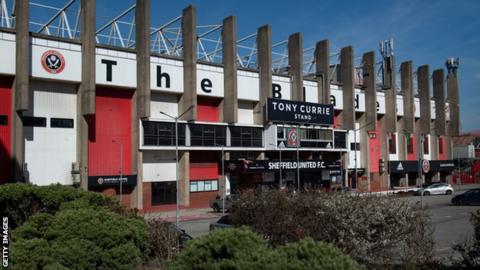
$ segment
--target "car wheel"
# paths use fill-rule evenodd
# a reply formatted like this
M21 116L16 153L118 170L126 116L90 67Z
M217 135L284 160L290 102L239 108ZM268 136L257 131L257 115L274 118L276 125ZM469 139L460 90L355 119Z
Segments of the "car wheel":
M212 207L215 212L220 212L220 208L218 204L214 204L213 207Z
M452 190L447 190L446 193L446 195L451 195L452 194Z
M428 191L424 191L423 194L425 196L429 196L430 194L430 192Z

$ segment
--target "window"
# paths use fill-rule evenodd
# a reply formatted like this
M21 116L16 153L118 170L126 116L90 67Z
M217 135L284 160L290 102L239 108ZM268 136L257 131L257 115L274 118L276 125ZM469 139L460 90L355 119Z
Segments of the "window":
M277 127L277 140L284 140L286 139L285 134L285 128L283 127Z
M218 191L218 180L203 180L199 181L190 181L190 192L192 193L197 192L201 192Z
M176 182L174 181L169 181L167 182L152 182L152 188L151 192L152 196L152 205L156 205L173 204L176 202Z
M8 116L6 115L0 115L0 126L7 126L8 124Z
M360 143L351 143L350 146L350 150L355 151L360 151Z
M46 118L44 117L37 117L27 116L23 116L23 123L24 127L46 127Z
M262 133L263 129L254 127L245 127L233 126L230 127L231 137L231 146L254 147L262 147Z
M175 127L175 123L167 122L158 122L144 121L142 123L144 130L144 145L153 146L176 146ZM178 123L178 131L179 135L178 140L178 145L185 145L185 129L186 125L183 123Z
M346 132L334 132L334 147L337 148L346 148Z
M409 154L413 154L414 152L413 142L413 138L410 136L411 137L406 137L407 145L407 153Z
M443 154L444 152L444 150L443 137L439 137L438 140L438 144L439 154Z
M424 136L423 149L425 155L428 155L429 153L429 138L428 136Z
M74 126L74 121L73 119L57 118L51 118L50 125L51 128L73 128Z
M389 152L391 154L396 154L396 135L395 133L391 133L389 136L388 140Z
M226 126L214 125L206 125L190 124L191 138L191 146L211 146L226 145Z
M331 141L332 139L332 130L326 129L300 129L300 136L301 140L312 140Z

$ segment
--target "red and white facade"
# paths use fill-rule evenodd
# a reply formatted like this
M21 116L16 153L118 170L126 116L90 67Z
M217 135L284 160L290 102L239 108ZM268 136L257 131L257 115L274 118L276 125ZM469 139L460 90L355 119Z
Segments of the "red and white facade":
M339 162L341 173L333 175L317 170L300 172L302 185L327 189L334 186L349 186L364 191L378 191L398 187L415 186L425 180L445 180L445 173L437 171L388 174L388 162L430 160L448 160L446 136L412 133L407 135L401 131L386 134L382 128L383 118L386 112L385 92L376 92L376 130L364 132L361 120L366 111L365 90L361 84L354 87L354 108L344 107L342 83L331 82L330 101L335 111L334 125L300 125L301 148L278 148L279 143L288 141L285 133L295 126L287 124L256 121L255 114L262 97L259 70L237 68L236 122L223 122L226 97L231 90L225 86L224 69L223 65L201 62L196 63L195 119L179 120L179 150L178 171L175 156L175 132L172 118L182 113L182 99L186 93L184 59L152 54L150 58L150 116L145 118L136 118L136 108L141 105L136 98L137 80L137 56L135 50L101 46L95 48L95 113L82 117L79 86L82 82L82 47L79 41L32 34L29 40L31 52L29 71L29 107L19 114L24 153L22 164L15 164L12 151L13 138L19 130L12 127L15 115L14 81L16 74L16 32L0 30L0 54L3 60L0 69L0 183L15 181L14 172L16 166L22 167L23 178L34 184L43 185L58 183L65 185L81 185L87 189L114 195L119 193L119 175L123 177L123 203L149 211L172 209L175 203L176 179L179 179L182 207L208 207L208 201L221 193L224 187L222 175L222 150L225 159L234 162L244 160L279 160L281 151L282 160L321 160L332 163ZM252 172L248 171L238 172L225 168L226 192L234 193L240 189L280 185L295 186L298 180L296 170ZM292 77L282 74L274 74L271 78L273 92L281 99L292 100ZM305 102L319 103L318 80L303 79ZM355 110L355 131L342 128L341 111ZM398 94L396 100L398 122L404 117L404 103L402 94ZM414 122L420 119L420 99L414 97ZM433 100L429 103L432 125L435 120L435 104ZM81 143L81 136L87 136L87 143ZM353 171L357 171L358 183L353 176ZM399 140L400 136L409 136L408 140ZM422 146L419 136L424 137Z

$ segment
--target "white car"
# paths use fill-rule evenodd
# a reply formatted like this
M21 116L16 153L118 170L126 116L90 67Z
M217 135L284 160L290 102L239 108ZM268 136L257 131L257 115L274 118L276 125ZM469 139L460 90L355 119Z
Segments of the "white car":
M452 186L450 184L444 183L435 183L437 184L433 184L425 188L419 190L419 194L421 192L424 196L433 195L444 194L449 195L453 194L454 190Z

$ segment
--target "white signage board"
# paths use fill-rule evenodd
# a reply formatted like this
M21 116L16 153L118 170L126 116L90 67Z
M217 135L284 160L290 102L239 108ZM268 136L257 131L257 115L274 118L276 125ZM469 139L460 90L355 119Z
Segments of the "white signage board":
M184 89L183 80L183 63L182 61L163 58L157 57L151 57L150 74L150 82L152 91L159 91L175 93L183 93Z
M197 64L197 95L201 96L224 97L224 81L223 68L221 67L199 64Z
M96 83L102 85L108 85L132 88L136 88L136 55L133 53L118 51L108 49L96 48Z
M32 77L37 78L55 79L67 81L80 82L81 80L81 46L77 44L56 41L38 38L31 38L31 73Z

